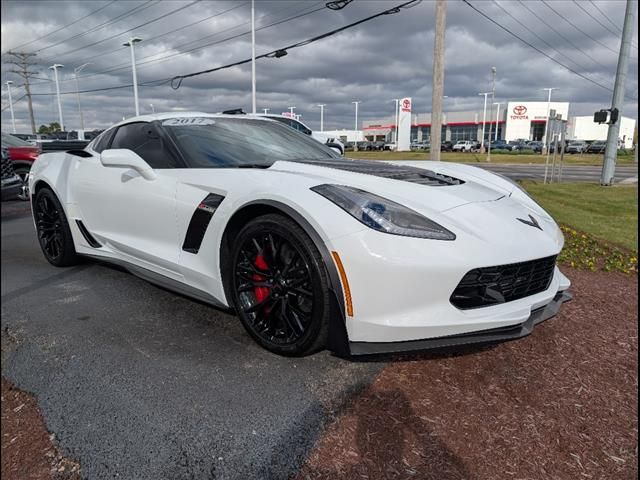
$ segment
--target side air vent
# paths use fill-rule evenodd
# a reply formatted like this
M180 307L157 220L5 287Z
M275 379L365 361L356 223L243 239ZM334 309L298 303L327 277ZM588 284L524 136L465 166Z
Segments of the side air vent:
M87 242L92 248L101 248L102 246L91 234L87 229L81 220L76 219L76 223L80 231Z
M194 254L197 254L210 221L217 208L224 198L224 196L213 194L209 194L197 207L191 218L186 234L184 242L182 247L183 251Z

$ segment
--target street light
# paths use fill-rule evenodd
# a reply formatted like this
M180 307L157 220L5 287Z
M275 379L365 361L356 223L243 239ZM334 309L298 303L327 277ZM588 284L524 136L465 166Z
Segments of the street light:
M82 65L74 69L74 73L77 95L77 99L80 121L80 130L84 133L84 123L82 110L81 105L80 96L80 92L78 80L78 75L84 68L93 63L89 62Z
M319 105L316 105L320 107L320 130L321 132L324 131L324 106L325 108L326 104L318 104Z
M481 152L484 152L484 145L485 131L486 117L487 99L488 95L492 92L486 92L482 93L478 93L478 95L484 95L484 100L483 117L482 128L481 147Z
M395 102L394 119L394 127L395 125L394 133L394 137L393 141L397 146L398 126L398 116L399 104L399 100L400 99L396 98L394 99L390 100Z
M252 112L255 116L256 112L256 53L255 30L255 1L251 0L251 32L252 54L252 60L251 64L252 70Z
M362 102L358 101L351 101L353 102L351 103L355 105L355 131L356 139L354 144L354 148L357 152L358 148L358 127L358 104Z
M492 102L496 101L495 100L495 92L496 74L497 70L495 66L491 68L492 76ZM487 162L491 162L491 141L490 141L489 142L487 152ZM492 129L492 124L490 124L489 135L489 141L491 137Z
M133 78L134 97L135 107L135 112L136 116L139 116L138 88L137 82L137 78L136 65L135 58L134 45L142 41L142 39L138 37L131 37L128 42L124 43L123 46L129 46L131 53L132 70Z
M294 118L294 114L293 110L294 111L296 107L294 106L289 106L288 109L289 109L291 118Z
M58 106L59 120L61 131L65 131L63 121L60 93L58 76L57 71L58 68L62 68L65 66L61 64L54 64L48 68L54 70L54 75L56 87L56 91L57 99Z
M500 109L501 102L493 102L493 105L497 105L496 120L496 125L495 136L494 140L497 140L498 138L498 125L499 121Z
M153 114L155 114L155 112L154 105L151 103L149 104Z
M558 89L555 87L541 89L548 91L547 113L546 118L545 133L543 139L543 143L545 151L548 155L549 150L548 146L549 144L547 140L548 139L550 123L550 109L551 95L553 90Z
M7 81L6 83L8 92L8 96L10 111L11 116L12 126L13 133L16 133L16 130L14 112L12 98L11 90L11 86L13 83L13 81Z
M271 109L267 108L265 108L263 109L265 116L267 113L267 112Z

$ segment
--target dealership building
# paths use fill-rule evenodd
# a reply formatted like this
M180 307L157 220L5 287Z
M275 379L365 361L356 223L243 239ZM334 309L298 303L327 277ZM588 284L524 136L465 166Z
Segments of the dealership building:
M493 108L487 107L484 140L501 139L507 141L521 140L542 140L545 134L548 102L513 101ZM481 140L483 125L483 112L481 108L479 111L443 112L442 140L455 142L462 140ZM550 109L561 115L564 120L568 119L567 139L593 141L607 139L607 125L594 125L592 116L582 117L569 117L569 102L551 102ZM394 115L383 118L362 121L362 139L376 141L380 140L389 142L394 140L396 127ZM411 141L430 141L431 113L412 113L411 130ZM634 119L623 117L621 122L620 141L628 148L632 148L635 123ZM352 140L353 130L350 135L343 135L341 130L330 132L344 140Z

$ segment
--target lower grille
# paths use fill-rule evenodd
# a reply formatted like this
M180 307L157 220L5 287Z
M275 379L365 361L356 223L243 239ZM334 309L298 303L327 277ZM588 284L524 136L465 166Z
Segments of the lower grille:
M1 177L3 180L9 178L13 177L15 174L11 160L3 158L2 160L1 169Z
M465 275L454 291L450 298L451 304L460 309L469 309L509 302L539 293L546 290L549 286L553 277L556 260L556 255L540 259L518 263L491 267L485 267L472 270Z

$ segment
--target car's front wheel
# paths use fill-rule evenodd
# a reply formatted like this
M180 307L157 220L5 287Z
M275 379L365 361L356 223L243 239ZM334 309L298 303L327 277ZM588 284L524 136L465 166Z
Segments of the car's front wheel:
M329 299L328 276L321 256L311 239L297 224L287 217L276 214L269 214L251 220L240 232L234 242L231 278L232 296L236 310L245 328L255 341L268 350L281 355L300 356L312 353L325 346L328 333Z
M69 266L78 263L78 257L76 253L70 229L62 206L53 192L46 187L37 192L34 202L33 211L39 244L45 257L52 265L60 267Z

